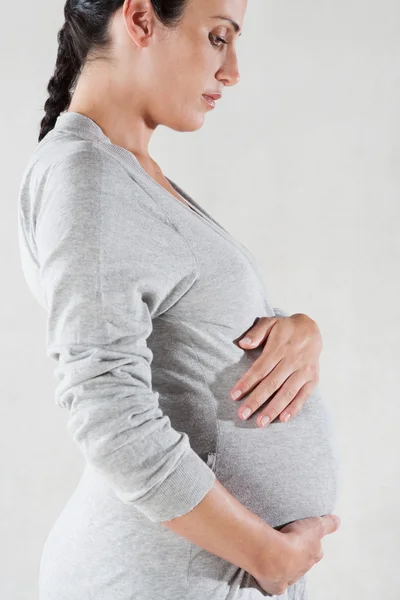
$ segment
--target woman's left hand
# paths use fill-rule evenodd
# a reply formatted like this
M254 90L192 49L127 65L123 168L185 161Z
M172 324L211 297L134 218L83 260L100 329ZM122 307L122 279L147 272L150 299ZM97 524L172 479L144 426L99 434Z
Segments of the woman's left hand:
M257 418L258 426L265 426L280 414L281 422L286 421L298 413L319 381L319 357L322 350L322 337L316 322L303 313L297 313L287 317L261 317L253 327L246 332L244 339L237 342L245 349L253 349L259 346L266 340L262 353L231 390L231 396L233 400L241 398L256 386L239 409L239 416L245 419L250 416L276 392L275 396ZM270 420L265 424L260 421L266 416ZM249 409L247 417L242 416L244 409ZM233 398L233 392L241 391L237 398ZM245 338L252 338L250 343L245 342Z

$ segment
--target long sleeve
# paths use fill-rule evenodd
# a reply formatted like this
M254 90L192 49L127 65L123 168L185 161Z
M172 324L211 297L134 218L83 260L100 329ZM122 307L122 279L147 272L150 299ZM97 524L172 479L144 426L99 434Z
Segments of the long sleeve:
M151 363L153 355L147 341L153 329L152 321L172 306L197 281L196 265L183 237L156 206L157 201L148 195L116 159L93 149L84 149L62 158L50 169L39 200L34 237L40 271L40 281L46 301L47 317L46 347L48 355L58 362L54 373L59 380L56 392L56 402L69 410L68 430L88 463L98 470L122 501L132 504L154 522L166 521L187 513L200 502L215 482L216 475L190 446L188 435L172 428L169 417L159 407L159 392L152 389Z

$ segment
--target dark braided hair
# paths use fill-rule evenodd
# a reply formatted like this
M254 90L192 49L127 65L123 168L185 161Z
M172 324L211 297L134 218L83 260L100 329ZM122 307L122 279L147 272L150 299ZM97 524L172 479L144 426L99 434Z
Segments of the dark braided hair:
M59 45L54 72L48 84L47 89L49 96L44 105L45 115L40 124L39 142L53 129L60 113L66 110L70 103L74 87L85 63L96 60L101 57L95 53L99 50L107 50L111 42L109 34L109 22L114 13L124 4L124 0L67 0L64 7L65 23L56 35ZM151 0L155 15L164 26L172 28L177 27L180 23L189 0ZM107 56L101 58L106 60Z

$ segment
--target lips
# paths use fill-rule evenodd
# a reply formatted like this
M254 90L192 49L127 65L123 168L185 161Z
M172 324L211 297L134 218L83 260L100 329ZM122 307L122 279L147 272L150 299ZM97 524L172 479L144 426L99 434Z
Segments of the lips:
M206 93L202 95L206 97L206 98L210 98L215 101L216 100L220 99L222 95L221 93Z
M209 107L210 106L211 108L215 108L215 102L213 98L204 94L202 96L205 101Z
M221 98L222 93L209 93L205 94L202 94L202 96L207 103L207 104L213 108L215 108L215 101Z

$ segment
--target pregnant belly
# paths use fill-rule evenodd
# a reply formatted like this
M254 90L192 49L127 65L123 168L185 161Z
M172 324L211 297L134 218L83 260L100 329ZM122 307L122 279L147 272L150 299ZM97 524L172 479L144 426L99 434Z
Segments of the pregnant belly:
M273 527L282 526L294 520L333 513L337 502L340 471L339 454L331 416L317 386L299 413L285 424L276 419L265 428L258 427L254 413L247 421L242 421L237 414L239 403L233 401L220 403L218 407L219 439L213 468L217 477L235 498Z
M83 588L98 598L140 598L145 596L157 598L185 597L189 600L212 598L216 600L258 600L268 595L261 590L252 576L241 568L201 548L156 523L151 522L131 505L122 503L97 472L87 465L78 486L50 533L42 553L40 576L40 597L70 600L81 599ZM211 465L217 477L235 498L274 528L295 520L334 512L338 485L338 458L331 417L317 387L301 411L288 424L275 420L265 428L258 428L254 415L247 421L241 421L237 414L239 403L225 400L217 404L218 428L219 433L217 451ZM306 600L305 578L301 578L282 595L282 600ZM165 572L174 574L171 584L175 593L166 587ZM164 566L161 572L148 568L148 564Z

